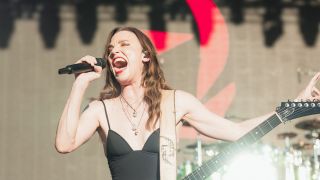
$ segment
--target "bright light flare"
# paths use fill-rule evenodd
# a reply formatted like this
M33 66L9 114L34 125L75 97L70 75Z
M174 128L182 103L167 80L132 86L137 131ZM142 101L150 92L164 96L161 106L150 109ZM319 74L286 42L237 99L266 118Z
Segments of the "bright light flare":
M226 168L226 172L223 176L222 180L277 180L278 178L277 171L275 167L273 166L272 161L269 157L257 154L250 154L246 153L241 155L234 159L230 165Z

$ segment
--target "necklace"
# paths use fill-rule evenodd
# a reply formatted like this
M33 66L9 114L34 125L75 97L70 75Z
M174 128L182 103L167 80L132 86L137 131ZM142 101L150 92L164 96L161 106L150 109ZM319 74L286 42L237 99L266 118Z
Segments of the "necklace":
M129 112L125 109L122 101L120 97L119 100L120 98L120 104L121 102L122 109L126 117L130 123L131 126L131 130L135 133L133 134L137 136L139 132L138 128L142 119L143 116L145 112L145 105L144 108L138 123L137 125L132 121L129 115Z
M133 108L131 104L130 106L130 104L122 95L121 93L121 100L122 98L127 105L128 106L133 110L132 117L136 118L137 116L137 110L140 106L142 103L143 99L141 100L139 104L138 104L136 108ZM129 113L127 110L128 114L129 114Z

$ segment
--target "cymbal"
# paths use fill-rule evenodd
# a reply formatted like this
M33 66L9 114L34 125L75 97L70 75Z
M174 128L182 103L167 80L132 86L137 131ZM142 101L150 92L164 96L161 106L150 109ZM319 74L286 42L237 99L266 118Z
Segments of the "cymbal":
M225 142L214 142L216 143L207 144L205 148L206 149L221 149L228 145L229 144L231 143Z
M186 155L190 154L188 155L193 155L194 153L195 152L189 149L183 148L179 148L178 150L177 148L177 153L188 154Z
M319 133L317 132L311 132L313 133L309 133L305 135L305 138L308 139L320 139L320 131Z
M313 148L313 145L309 143L306 143L302 141L299 142L294 144L292 144L292 147L297 150L309 150Z
M215 148L219 149L224 147L229 143L225 142L214 142L216 143L206 144L201 143L203 144L201 144L202 148L209 149L215 149ZM194 144L187 145L186 148L190 149L194 149L197 148L197 143L192 143Z
M186 148L191 149L196 149L198 147L197 144L198 143L192 143L194 144L187 145ZM201 143L201 147L203 148L209 145Z
M297 133L291 132L283 132L285 133L281 133L276 136L280 139L290 138L293 138L297 136Z
M307 121L303 121L296 124L295 127L299 129L306 130L313 130L320 129L320 121L316 120L305 120Z

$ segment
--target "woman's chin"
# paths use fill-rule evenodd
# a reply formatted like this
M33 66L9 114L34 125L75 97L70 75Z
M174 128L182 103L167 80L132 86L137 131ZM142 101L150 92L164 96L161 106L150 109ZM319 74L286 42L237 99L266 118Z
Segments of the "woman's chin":
M125 86L125 85L129 85L131 81L129 77L124 73L120 73L122 74L116 74L115 77L117 81L118 81L120 85Z

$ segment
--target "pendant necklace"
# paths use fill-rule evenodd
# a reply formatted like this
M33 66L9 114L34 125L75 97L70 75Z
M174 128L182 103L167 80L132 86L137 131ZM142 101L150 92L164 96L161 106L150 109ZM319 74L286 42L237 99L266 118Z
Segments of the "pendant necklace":
M137 116L137 111L136 111L140 106L142 103L143 99L141 100L139 104L138 104L136 108L133 108L130 104L122 95L121 93L121 100L122 98L127 105L128 106L133 110L132 117L136 118ZM129 111L128 114L130 114Z
M142 112L141 116L137 125L134 123L130 117L129 112L125 108L121 99L122 98L118 98L120 99L120 104L121 102L122 109L126 117L130 123L131 127L132 132L133 130L134 135L136 135L137 136L139 132L138 128L142 119L143 116L145 112L145 107L147 106L144 106L144 108Z

